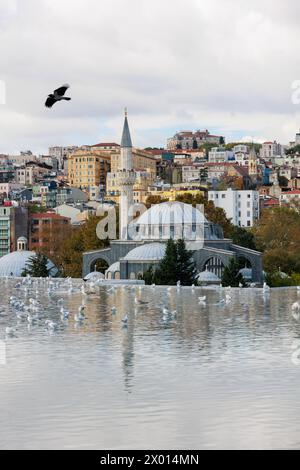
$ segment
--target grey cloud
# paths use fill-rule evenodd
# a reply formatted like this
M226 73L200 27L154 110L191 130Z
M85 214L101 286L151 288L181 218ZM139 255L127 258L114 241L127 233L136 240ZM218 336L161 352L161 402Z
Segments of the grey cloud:
M291 103L291 83L300 77L297 61L300 39L295 18L299 18L300 7L298 1L270 0L239 1L227 0L176 0L171 2L154 0L59 0L0 0L0 54L1 58L0 79L5 79L7 86L7 105L0 107L0 152L28 146L35 151L46 151L48 145L77 142L81 139L94 142L109 137L119 139L120 130L118 126L124 106L128 106L136 126L137 145L163 145L170 128L199 127L225 128L229 139L232 132L248 130L258 135L289 141L296 130L300 110ZM56 86L67 81L71 83L72 102L58 106L49 113L43 106L46 95ZM149 141L154 135L159 141Z

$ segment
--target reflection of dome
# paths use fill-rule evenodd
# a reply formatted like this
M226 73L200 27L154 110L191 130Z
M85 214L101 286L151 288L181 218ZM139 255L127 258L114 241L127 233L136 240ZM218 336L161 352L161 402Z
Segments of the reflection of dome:
M140 260L145 261L153 261L160 260L164 257L166 250L166 245L159 243L152 243L150 244L146 244L138 247L132 250L125 256L124 260L136 261Z
M167 240L171 238L176 239L195 240L204 239L218 239L223 238L222 229L218 226L207 221L202 212L191 205L178 202L168 202L159 204L153 206L138 218L138 220L132 223L130 230L136 229L137 238L143 240ZM132 236L135 238L135 234Z
M17 277L21 277L23 272L26 267L26 265L31 258L37 254L31 251L17 251L6 255L0 258L0 277L5 277L10 276ZM47 267L51 270L50 275L54 276L57 274L57 270L52 262L49 260Z
M221 280L219 279L217 275L211 272L207 269L206 270L200 273L197 278L198 278L198 281L202 283L213 284L220 284Z
M84 279L86 281L92 281L101 280L105 278L104 274L103 274L100 272L94 271L87 275Z

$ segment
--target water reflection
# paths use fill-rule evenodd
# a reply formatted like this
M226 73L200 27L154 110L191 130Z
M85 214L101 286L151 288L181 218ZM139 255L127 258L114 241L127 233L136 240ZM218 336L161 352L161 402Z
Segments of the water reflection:
M296 448L299 444L300 426L299 369L297 359L297 345L300 340L299 321L292 316L291 305L300 297L295 289L276 290L266 294L259 290L231 290L231 303L219 304L226 294L223 290L186 289L144 288L119 288L114 291L102 287L93 295L83 296L78 283L71 295L62 283L48 292L47 282L15 290L13 281L1 281L0 335L6 346L7 364L0 367L0 438L2 448L217 448ZM37 298L42 307L39 321L32 325L18 321L15 309L9 302L11 294L28 306L30 298ZM80 324L75 324L74 317L83 301L86 306L86 320ZM68 321L60 321L59 299L64 299L64 307L71 313ZM46 317L59 324L57 331L48 331L45 327ZM5 327L16 327L16 338L5 338ZM176 310L177 315L163 315L163 309ZM207 295L207 304L199 304L199 295ZM121 320L127 313L130 318L125 328ZM149 304L137 305L136 298Z

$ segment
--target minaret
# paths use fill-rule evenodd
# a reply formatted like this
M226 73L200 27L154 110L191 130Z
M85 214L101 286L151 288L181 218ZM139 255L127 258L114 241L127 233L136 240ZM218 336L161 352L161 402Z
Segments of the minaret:
M135 182L135 174L133 170L132 148L132 144L128 122L127 113L127 108L125 111L125 118L121 146L121 150L119 171L117 177L121 192L120 199L120 240L128 240L129 238L128 232L129 214L130 209L133 205L133 189Z
M249 160L249 176L257 176L258 169L257 160L257 155L256 153L254 143L250 151Z

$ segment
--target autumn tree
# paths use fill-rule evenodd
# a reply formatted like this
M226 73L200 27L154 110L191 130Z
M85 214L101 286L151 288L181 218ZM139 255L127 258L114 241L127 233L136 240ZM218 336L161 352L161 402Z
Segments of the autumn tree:
M87 251L97 250L105 248L109 246L109 240L100 240L97 236L96 230L98 223L103 219L95 216L91 216L84 225L78 228L73 227L69 237L65 239L57 253L56 260L56 264L60 269L64 276L68 276L77 278L82 276L83 258L83 253Z
M275 273L279 269L287 274L300 273L300 214L295 210L285 206L277 208L269 209L264 211L261 218L254 229L255 242L259 250L263 252L265 270L270 273Z

